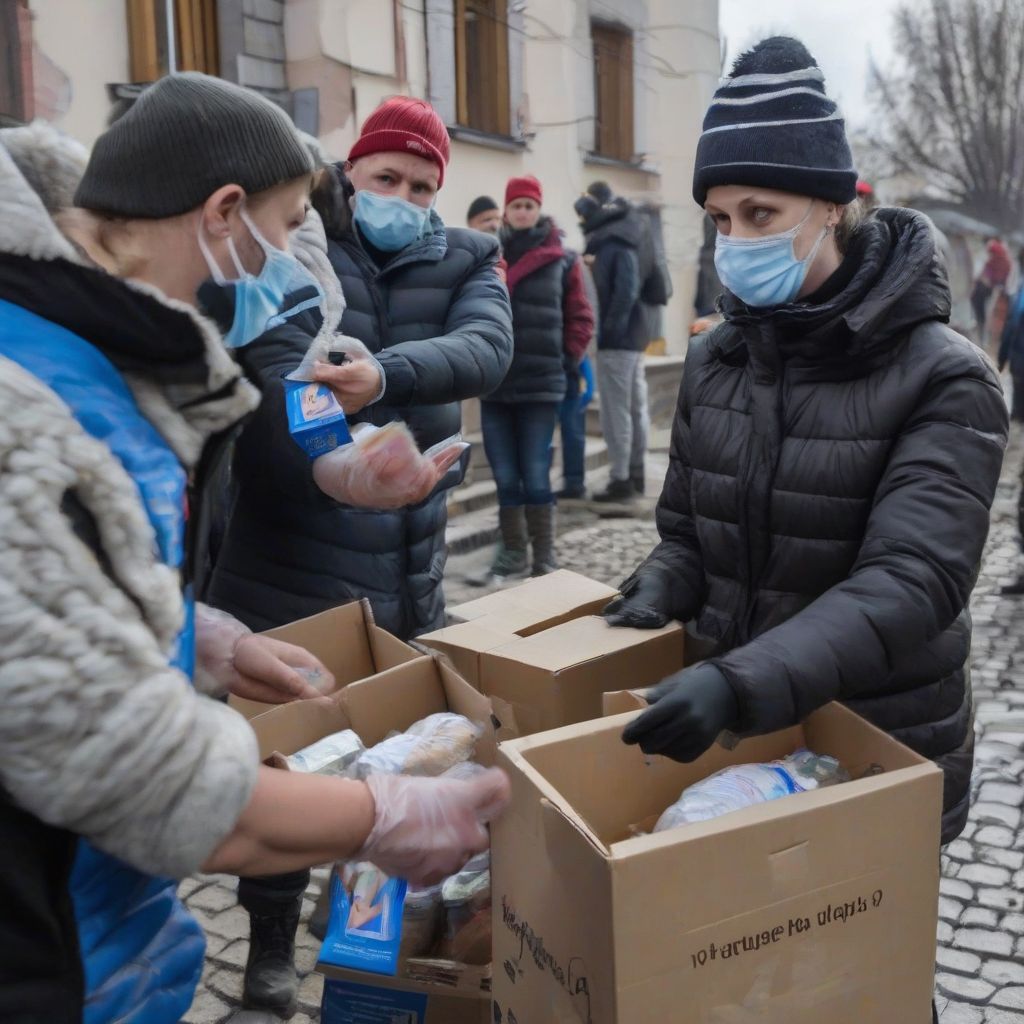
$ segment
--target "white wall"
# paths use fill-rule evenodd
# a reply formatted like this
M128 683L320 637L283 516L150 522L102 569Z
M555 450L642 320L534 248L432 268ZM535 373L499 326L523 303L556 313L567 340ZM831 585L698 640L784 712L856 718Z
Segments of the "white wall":
M130 81L127 17L125 0L89 0L88 4L66 0L30 0L35 45L70 79L71 99L69 112L57 121L60 127L87 145L91 145L105 127L110 105L106 90L107 83Z

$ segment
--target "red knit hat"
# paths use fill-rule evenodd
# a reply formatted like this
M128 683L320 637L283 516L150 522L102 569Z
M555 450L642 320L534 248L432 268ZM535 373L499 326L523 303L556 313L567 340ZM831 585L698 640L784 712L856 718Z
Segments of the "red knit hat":
M513 200L520 198L526 198L534 200L538 205L542 205L542 186L538 179L532 175L512 178L508 181L506 188L505 201L506 208Z
M368 116L362 127L361 133L348 155L349 162L370 154L385 152L405 152L431 160L439 169L438 188L443 184L445 169L450 157L450 141L444 122L431 105L420 99L404 96L395 96L386 100Z

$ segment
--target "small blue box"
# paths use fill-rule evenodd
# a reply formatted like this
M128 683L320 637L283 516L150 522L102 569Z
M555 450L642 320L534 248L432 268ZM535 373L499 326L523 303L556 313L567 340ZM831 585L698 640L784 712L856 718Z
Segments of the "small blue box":
M290 435L312 460L352 441L344 411L331 390L327 385L315 382L284 381L286 406Z

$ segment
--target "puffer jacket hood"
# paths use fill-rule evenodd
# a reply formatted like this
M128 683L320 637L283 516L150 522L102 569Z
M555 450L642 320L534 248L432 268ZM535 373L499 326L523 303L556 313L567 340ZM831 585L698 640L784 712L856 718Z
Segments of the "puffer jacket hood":
M583 222L582 227L587 243L585 253L590 254L596 253L607 241L616 241L639 251L644 237L644 227L637 212L625 198L617 197L599 208Z
M794 724L830 700L840 700L945 770L944 842L957 835L966 819L973 746L972 701L967 663L971 631L968 599L976 580L1007 435L1007 409L995 371L979 348L944 325L950 310L949 293L929 220L909 210L881 210L856 231L833 297L766 310L749 309L728 294L721 304L727 320L689 345L674 427L669 471L656 515L662 540L623 590L648 574L663 580L672 595L672 617L696 621L697 631L716 647L712 659L733 686L741 712L739 732L765 733Z

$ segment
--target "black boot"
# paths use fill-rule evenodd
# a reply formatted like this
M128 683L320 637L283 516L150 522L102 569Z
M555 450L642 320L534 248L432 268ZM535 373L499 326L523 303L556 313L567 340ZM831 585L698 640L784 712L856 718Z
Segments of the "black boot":
M592 500L599 503L621 503L632 502L637 495L631 480L625 480L610 480L606 490L594 494Z
M526 519L532 547L532 576L545 575L556 570L558 565L554 550L555 530L555 504L550 504L526 506Z
M298 979L295 967L295 940L301 903L297 906L271 916L250 914L250 949L244 977L243 1008L271 1011L286 1019L294 1014L298 989Z

